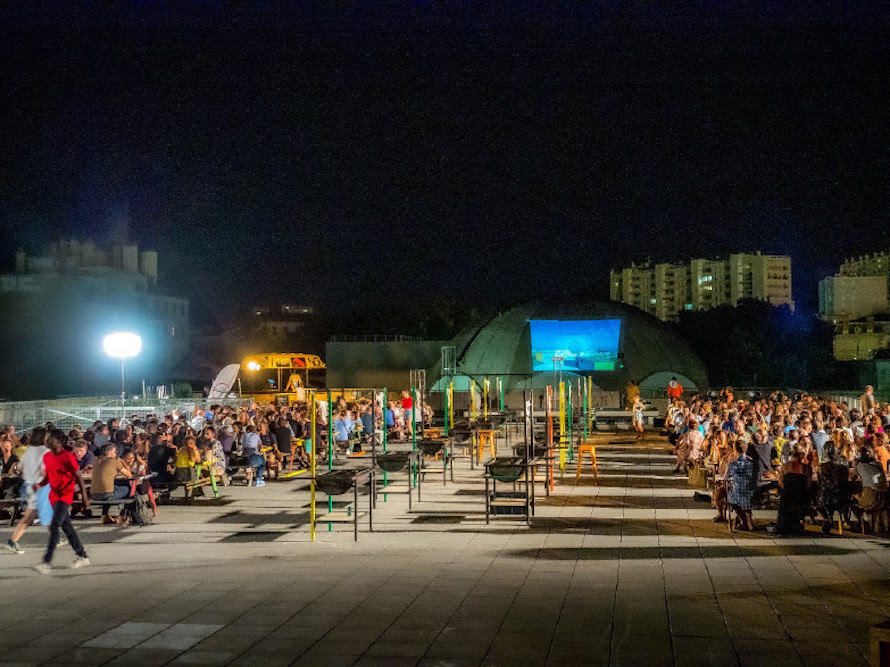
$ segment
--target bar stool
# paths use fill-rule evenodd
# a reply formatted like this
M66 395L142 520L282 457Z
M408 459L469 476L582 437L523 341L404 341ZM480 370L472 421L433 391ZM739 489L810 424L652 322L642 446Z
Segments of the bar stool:
M591 465L595 483L598 485L598 469L595 445L590 439L578 445L578 460L575 483L579 482L585 452L589 454L591 459Z
M490 450L490 454L492 458L496 457L496 442L497 430L478 430L478 446L480 455L483 450L488 446Z

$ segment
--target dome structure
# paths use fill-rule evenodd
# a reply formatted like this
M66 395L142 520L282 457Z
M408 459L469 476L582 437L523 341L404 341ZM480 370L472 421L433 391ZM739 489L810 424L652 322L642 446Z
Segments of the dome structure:
M574 302L536 301L523 303L493 317L489 321L464 331L453 340L457 374L480 380L486 377L501 376L512 390L519 390L524 386L531 388L553 378L555 373L589 376L597 387L606 391L620 391L632 380L645 388L663 389L674 375L688 390L702 390L708 387L705 368L686 342L667 325L656 318L632 306L612 301L583 300Z

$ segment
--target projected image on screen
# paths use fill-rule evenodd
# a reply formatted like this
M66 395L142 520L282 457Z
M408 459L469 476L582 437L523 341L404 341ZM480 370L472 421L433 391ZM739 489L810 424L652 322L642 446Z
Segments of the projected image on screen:
M557 363L553 357L562 357L561 366L563 371L612 371L618 369L618 354L621 319L609 320L530 320L533 371L557 371Z

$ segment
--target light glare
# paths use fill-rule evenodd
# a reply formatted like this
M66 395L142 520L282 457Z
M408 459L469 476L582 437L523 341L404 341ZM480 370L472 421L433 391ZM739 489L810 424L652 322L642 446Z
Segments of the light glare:
M131 332L115 332L104 337L102 343L105 354L111 357L122 359L134 357L138 355L142 349L142 340L139 335Z

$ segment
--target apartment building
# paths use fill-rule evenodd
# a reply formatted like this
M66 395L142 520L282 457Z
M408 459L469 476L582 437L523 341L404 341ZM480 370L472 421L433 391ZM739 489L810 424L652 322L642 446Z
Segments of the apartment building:
M774 305L789 305L793 310L791 260L788 256L765 255L758 252L751 254L733 254L727 259L693 259L687 264L636 264L610 272L610 298L640 308L664 321L675 320L682 310L703 310L722 305L736 305L740 299L751 298L766 301Z

